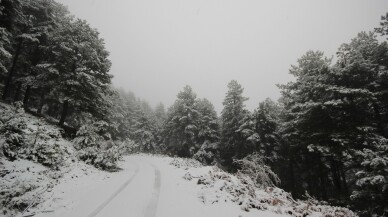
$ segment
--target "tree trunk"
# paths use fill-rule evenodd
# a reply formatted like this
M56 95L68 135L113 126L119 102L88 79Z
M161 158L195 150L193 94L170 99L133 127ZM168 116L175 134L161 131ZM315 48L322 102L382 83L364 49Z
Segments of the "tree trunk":
M340 169L340 173L342 181L343 187L344 196L347 198L349 195L349 190L346 178L344 167L344 165L342 164Z
M47 114L52 117L55 117L54 110L55 103L51 102L53 103L48 102L47 105L48 105Z
M28 108L28 103L30 95L31 90L31 86L29 84L26 89L23 101L24 108L27 110Z
M16 91L14 97L14 102L15 102L19 101L21 89L22 88L22 84L19 82L18 82Z
M2 98L4 100L6 100L9 94L12 82L13 77L15 72L16 65L18 61L19 56L20 56L22 44L22 40L18 43L14 58L13 59L12 64L7 77L3 93Z
M294 167L294 161L292 157L290 157L289 160L289 165L290 185L291 193L292 191L293 195L294 197L296 192L295 186L295 182Z
M323 163L320 156L319 158L318 156L319 170L320 181L321 189L321 195L323 200L327 200L328 196L327 198L326 181L326 177L324 171L324 167Z
M38 114L42 114L42 110L45 102L45 95L44 91L42 91L40 100L39 105L37 112Z
M331 166L330 164L332 176L333 177L333 181L337 191L337 195L339 198L342 194L342 188L341 177L340 177L338 164L333 158L331 161Z
M68 104L69 104L68 100L65 100L63 104L63 107L61 117L59 123L60 126L64 126L64 124L68 111Z

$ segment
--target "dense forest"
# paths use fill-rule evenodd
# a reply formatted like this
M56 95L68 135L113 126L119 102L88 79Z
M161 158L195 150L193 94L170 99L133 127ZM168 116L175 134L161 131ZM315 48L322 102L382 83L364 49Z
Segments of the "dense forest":
M210 100L198 98L190 86L186 86L177 96L176 102L165 111L163 103L152 109L147 102L140 100L132 93L112 87L111 80L109 54L97 30L92 28L86 21L73 17L64 6L51 0L0 0L0 89L3 102L11 103L62 127L67 137L73 138L80 152L80 158L103 169L112 166L122 153L124 144L126 150L133 149L142 152L194 158L205 164L217 165L231 172L240 168L239 159L257 160L271 169L266 170L271 176L272 182L289 191L298 199L309 195L332 204L346 206L358 212L359 216L388 216L388 88L388 14L382 17L381 24L374 32L360 32L355 38L339 47L335 58L329 58L319 51L307 51L288 71L295 77L294 81L279 85L282 96L277 102L267 98L253 111L248 111L243 104L247 99L244 95L242 86L234 80L229 83L223 104L224 108L219 117ZM3 146L3 155L10 159L16 158L17 142L9 142L9 146Z

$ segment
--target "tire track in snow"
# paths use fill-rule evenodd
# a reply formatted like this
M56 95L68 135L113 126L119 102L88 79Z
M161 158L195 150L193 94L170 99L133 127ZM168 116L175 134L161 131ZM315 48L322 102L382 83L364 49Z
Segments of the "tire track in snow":
M128 186L128 184L132 182L132 181L139 171L139 167L135 162L136 168L136 169L134 173L120 188L116 191L104 202L91 213L86 217L94 217L103 209L121 192Z
M155 165L151 164L154 169L155 175L154 186L152 195L149 203L145 211L145 213L144 217L155 217L158 203L161 186L161 176L160 171Z

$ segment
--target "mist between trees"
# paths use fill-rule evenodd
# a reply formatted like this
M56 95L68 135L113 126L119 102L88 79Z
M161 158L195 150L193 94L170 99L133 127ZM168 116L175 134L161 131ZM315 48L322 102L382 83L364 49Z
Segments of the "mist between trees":
M0 0L0 87L3 101L23 106L26 111L42 117L63 127L68 137L74 137L79 149L84 150L84 159L102 168L110 168L118 158L114 152L105 156L114 160L107 162L98 162L93 154L102 150L101 141L126 141L131 147L143 152L167 154L197 159L206 164L216 164L232 172L240 168L241 164L235 163L253 156L260 156L260 162L268 167L279 186L291 192L297 198L303 197L306 193L335 205L348 206L362 216L388 216L388 185L388 45L386 39L388 32L388 14L382 17L381 24L374 32L360 32L355 38L339 47L336 61L326 57L319 51L308 51L289 69L296 81L279 86L283 96L277 101L264 100L255 111L247 111L242 86L235 80L229 82L222 113L219 118L211 102L206 99L198 99L190 86L186 86L177 96L176 102L165 111L164 105L160 104L154 109L131 93L114 88L111 83L109 54L97 30L92 28L87 22L71 16L63 5L49 0ZM108 149L116 146L117 142L106 142ZM380 35L384 40L376 39Z

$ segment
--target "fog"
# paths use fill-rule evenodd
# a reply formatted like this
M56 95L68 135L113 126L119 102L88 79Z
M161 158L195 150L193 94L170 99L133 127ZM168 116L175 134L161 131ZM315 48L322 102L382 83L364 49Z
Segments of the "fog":
M177 94L187 84L191 86L200 98L204 97L212 101L217 111L221 111L227 83L234 78L245 88L245 96L250 98L246 107L251 110L257 107L258 103L268 97L276 100L280 95L276 84L285 83L293 79L288 73L291 64L295 64L296 60L308 50L322 50L329 57L333 56L340 45L345 42L349 42L359 31L370 31L379 25L380 16L384 14L388 7L388 1L343 0L339 1L286 0L282 1L265 0L139 0L60 0L63 4L67 5L72 14L87 21L101 33L111 54L113 81L114 85L134 92L136 96L149 102L152 106L160 102L164 103L167 107L173 103Z

